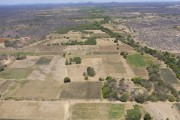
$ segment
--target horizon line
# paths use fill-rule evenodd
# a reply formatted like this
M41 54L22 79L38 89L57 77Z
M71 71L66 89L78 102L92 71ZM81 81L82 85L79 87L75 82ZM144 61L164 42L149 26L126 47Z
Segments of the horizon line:
M58 4L85 4L90 3L94 4L92 3L96 4L111 3L167 3L180 2L179 0L177 1L142 1L144 2L137 1L133 2L131 1L127 2L129 1L115 2L111 1L113 2L92 2L94 1L90 2L92 1L86 2L69 2L65 3L67 2L52 3L26 3L12 4L0 4L0 6L11 6L26 5L43 5L52 4L50 5Z

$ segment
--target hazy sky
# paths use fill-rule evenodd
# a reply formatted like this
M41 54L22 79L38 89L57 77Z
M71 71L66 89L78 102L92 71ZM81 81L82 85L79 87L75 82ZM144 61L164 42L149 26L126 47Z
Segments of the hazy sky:
M28 4L43 3L61 3L76 2L152 2L165 1L163 2L172 1L180 1L180 0L0 0L0 5L10 4L8 5L17 4Z

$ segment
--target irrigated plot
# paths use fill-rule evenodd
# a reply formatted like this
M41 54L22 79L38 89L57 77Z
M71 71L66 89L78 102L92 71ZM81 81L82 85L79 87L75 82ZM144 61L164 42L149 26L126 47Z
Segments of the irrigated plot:
M26 80L27 77L30 73L31 75L32 69L30 68L26 68L28 69L24 68L11 68L13 69L7 68L9 69L4 70L6 71L0 72L0 78L8 79L19 80Z
M72 108L72 114L71 119L74 120L124 120L125 109L124 111L124 105L120 104L101 103L78 103L80 104L75 104Z
M173 84L177 84L178 82L178 81L172 71L168 68L163 68L160 70L160 74L163 80L168 83Z
M5 96L5 99L24 99L31 100L36 99L34 100L52 99L56 99L59 95L59 93L61 89L62 84L60 82L51 80L47 80L45 81L21 81L17 82L12 86L10 88Z
M65 99L99 99L103 98L101 96L102 83L100 82L73 82L75 83L64 84L63 88L61 89L63 89L60 95L60 98Z
M55 102L57 101L49 102L28 102L20 101L22 102L8 101L4 101L0 103L0 120L64 120L66 112L68 112L68 104L64 102Z
M144 56L139 54L131 54L133 55L129 55L127 58L127 62L131 65L137 67L145 67L147 65L147 61L145 61Z
M53 57L54 56L43 56L45 57L40 57L38 61L35 63L38 65L47 65L52 61Z

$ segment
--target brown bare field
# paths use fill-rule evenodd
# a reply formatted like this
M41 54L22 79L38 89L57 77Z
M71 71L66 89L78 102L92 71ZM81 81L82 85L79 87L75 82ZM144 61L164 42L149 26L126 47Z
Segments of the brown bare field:
M15 81L7 80L3 80L1 81L0 82L0 96L1 98L8 89L14 82Z
M93 77L89 77L88 81L98 81L100 77L105 77L106 75L104 71L104 67L102 63L102 58L96 58L92 56L91 58L85 58L85 57L82 59L82 63L80 64L76 64L68 65L67 67L67 71L68 75L66 76L70 77L73 82L82 81L84 81L84 78L83 73L86 72L87 68L87 67L91 66L89 67L93 67L96 73L97 74Z
M150 113L151 115L154 119L155 120L167 120L165 119L169 118L169 120L179 120L180 118L180 113L179 111L173 103L167 102L160 102L152 103L148 102L148 103L143 105L144 110Z
M2 43L6 40L8 39L4 38L0 38L0 43Z
M101 96L102 83L100 82L75 82L71 83L68 83L63 85L62 91L60 95L60 98L63 99L99 99L103 98Z
M68 104L65 102L55 102L57 101L51 102L43 102L23 101L19 102L11 101L1 101L0 104L0 119L11 120L9 119L16 120L66 120L65 116L68 111Z
M144 79L148 79L148 74L145 67L132 67L133 72L134 72L137 77L140 77Z
M6 95L5 94L5 99L12 99L19 100L23 99L32 100L44 100L56 99L58 96L61 89L62 84L60 82L51 80L46 80L48 81L21 81L17 82L10 87Z

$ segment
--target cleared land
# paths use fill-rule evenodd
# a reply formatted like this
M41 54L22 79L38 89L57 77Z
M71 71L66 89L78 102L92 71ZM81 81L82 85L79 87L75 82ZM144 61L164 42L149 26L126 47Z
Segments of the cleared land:
M118 104L114 104L106 103L108 104L98 103L78 103L80 104L75 104L72 108L72 120L123 120L124 118L124 113L125 113L124 109L124 105Z
M47 80L45 81L21 81L17 82L10 87L6 95L5 94L5 99L9 99L22 100L24 99L29 100L46 100L57 99L59 95L61 89L61 85L62 85L60 82L51 80Z
M23 101L25 102L5 101L1 101L0 104L0 120L65 120L65 115L68 110L68 104L65 102L55 102L57 101L51 102L29 102L29 101L27 102Z
M15 81L7 80L2 80L4 81L0 81L0 97L3 95L6 90L8 90L9 86L13 84L14 82Z
M179 120L180 118L180 113L178 109L176 108L177 107L172 104L174 103L166 102L162 102L150 103L150 102L148 103L144 105L143 104L143 109L144 107L145 111L149 112L154 119L155 120L167 120L165 119L169 118L169 120Z
M103 98L101 96L102 83L100 82L73 82L75 83L64 84L62 90L61 95L60 93L60 98L63 99L99 99Z

